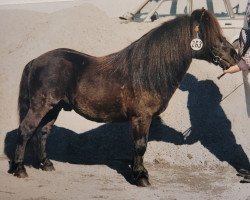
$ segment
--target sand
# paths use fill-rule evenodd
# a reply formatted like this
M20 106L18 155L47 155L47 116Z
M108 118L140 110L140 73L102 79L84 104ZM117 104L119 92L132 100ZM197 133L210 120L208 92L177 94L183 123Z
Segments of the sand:
M117 18L135 5L135 1L109 0L95 1L82 1L0 6L0 70L0 106L0 199L44 200L67 199L197 199L250 199L250 185L240 183L241 177L236 176L236 166L249 167L250 145L250 120L247 116L241 74L227 75L220 80L216 78L221 72L220 68L202 61L194 60L182 85L173 96L167 109L161 116L161 120L154 121L151 128L148 146L145 156L145 165L149 172L152 186L148 188L139 188L133 185L129 165L131 158L131 142L128 136L128 123L102 124L89 121L72 112L61 112L48 143L48 151L57 171L47 172L30 167L26 167L30 178L19 179L7 173L8 167L8 156L13 154L18 123L17 106L18 89L22 71L27 62L45 52L60 47L70 48L96 56L102 56L122 49L151 29L159 25L163 21L156 21L152 23L124 23ZM199 102L191 108L187 106L193 102Z

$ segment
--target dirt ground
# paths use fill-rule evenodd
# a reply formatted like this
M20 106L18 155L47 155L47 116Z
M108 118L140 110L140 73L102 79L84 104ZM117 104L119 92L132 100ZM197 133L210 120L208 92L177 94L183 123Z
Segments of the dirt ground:
M236 177L234 172L226 168L220 167L212 169L204 169L204 167L190 166L183 167L160 163L146 163L146 166L150 173L152 186L148 188L139 188L129 183L130 179L128 170L124 169L122 173L119 172L119 167L123 168L127 164L117 161L116 166L112 166L100 164L98 165L81 165L58 162L54 162L57 171L48 173L28 167L29 178L25 179L18 179L11 176L7 176L5 171L0 171L1 179L1 188L0 193L1 199L10 200L18 199L33 200L62 199L126 199L191 199L250 199L249 192L249 185L239 183L240 178ZM6 159L1 158L0 164L2 169L8 168ZM127 177L123 177L126 172Z
M18 89L22 71L27 62L45 52L60 47L70 48L96 56L106 55L119 50L128 45L148 31L163 21L157 21L150 23L123 23L117 17L132 7L131 1L113 0L93 1L86 1L0 6L0 70L0 114L0 200L16 200L109 199L141 199L145 200L158 199L220 199L245 200L250 199L250 185L241 183L242 178L236 175L238 168L250 168L249 158L250 152L250 121L246 113L244 91L241 74L229 75L220 80L216 78L221 72L220 68L202 61L194 60L180 87L173 96L167 109L160 117L152 123L147 151L145 155L145 165L149 172L151 187L145 188L139 188L133 184L130 168L132 150L127 123L115 123L103 124L87 121L73 112L61 112L59 117L48 141L48 153L57 171L47 172L29 166L32 159L32 144L28 147L26 159L28 178L19 179L7 173L9 158L13 157L16 140L16 129L18 125L17 105Z

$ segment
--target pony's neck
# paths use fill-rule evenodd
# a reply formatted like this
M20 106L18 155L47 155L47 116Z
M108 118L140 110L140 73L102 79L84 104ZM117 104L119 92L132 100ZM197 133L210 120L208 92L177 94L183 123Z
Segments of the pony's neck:
M154 29L121 51L106 57L107 61L107 66L111 64L112 68L116 71L113 73L119 73L124 82L131 84L133 88L137 89L138 88L152 90L159 92L165 91L177 87L187 70L192 60L192 55L190 45L190 17L184 16L163 24L159 27Z

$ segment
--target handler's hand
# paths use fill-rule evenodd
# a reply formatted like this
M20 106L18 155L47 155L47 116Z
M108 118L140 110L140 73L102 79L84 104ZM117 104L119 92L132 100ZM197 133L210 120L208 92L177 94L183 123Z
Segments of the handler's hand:
M224 73L231 73L229 74L235 73L241 71L241 70L238 65L233 65L235 66L231 66L229 69L225 70L224 69Z

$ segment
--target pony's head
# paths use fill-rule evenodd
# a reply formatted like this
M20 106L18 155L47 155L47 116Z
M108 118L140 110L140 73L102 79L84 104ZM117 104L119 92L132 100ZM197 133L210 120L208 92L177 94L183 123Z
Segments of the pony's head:
M221 28L216 18L209 12L203 8L202 9L198 9L194 11L191 15L192 20L191 27L191 34L194 40L197 37L201 39L203 46L200 50L193 50L193 56L198 59L202 59L212 63L219 66L223 69L227 69L231 66L236 64L239 59L237 53L233 47L225 38L222 34Z

